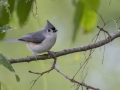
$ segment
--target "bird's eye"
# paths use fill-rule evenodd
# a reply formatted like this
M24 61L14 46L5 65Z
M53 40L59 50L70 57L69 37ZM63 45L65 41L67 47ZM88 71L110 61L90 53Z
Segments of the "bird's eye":
M49 32L52 30L48 29L48 33Z

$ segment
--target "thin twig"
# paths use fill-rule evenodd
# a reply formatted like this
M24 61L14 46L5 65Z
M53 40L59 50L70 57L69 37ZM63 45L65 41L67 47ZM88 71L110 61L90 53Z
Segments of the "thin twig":
M111 38L111 36L108 31L104 30L104 29L99 27L98 25L97 28L98 28L102 31L108 34L109 38Z
M53 57L54 61L51 68L50 69L40 73L38 72L34 72L29 70L29 73L38 74L39 75L36 79L32 81L33 83L30 89L31 90L34 85L36 82L40 77L41 76L45 74L45 73L49 73L51 71L55 68L57 58L55 57L54 53L49 51L49 54Z
M99 16L103 22L104 26L103 24L103 28L106 24L102 16L102 15L99 14L95 9L91 7Z
M84 83L79 82L73 79L72 79L63 73L55 67L55 70L67 79L72 82L85 87L89 89L96 90L101 90L97 88L95 88Z
M36 82L40 77L42 75L39 75L36 79L31 82L32 83L33 82L32 86L31 86L30 90L32 90L32 88Z
M42 76L43 74L48 73L53 70L56 64L56 60L55 58L52 66L50 69L40 73L41 72L34 72L29 70L29 73L37 74Z

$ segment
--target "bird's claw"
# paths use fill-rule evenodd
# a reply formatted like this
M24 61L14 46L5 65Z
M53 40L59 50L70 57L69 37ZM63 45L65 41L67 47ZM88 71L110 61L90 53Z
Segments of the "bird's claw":
M55 59L56 59L55 53L51 51L48 51L48 54L52 56L54 60Z

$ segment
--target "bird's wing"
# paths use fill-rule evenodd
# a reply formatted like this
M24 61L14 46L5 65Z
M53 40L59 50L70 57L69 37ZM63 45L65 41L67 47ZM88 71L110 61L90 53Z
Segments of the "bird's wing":
M30 33L18 39L18 40L26 42L41 43L43 40L44 42L45 37L39 30L38 32Z

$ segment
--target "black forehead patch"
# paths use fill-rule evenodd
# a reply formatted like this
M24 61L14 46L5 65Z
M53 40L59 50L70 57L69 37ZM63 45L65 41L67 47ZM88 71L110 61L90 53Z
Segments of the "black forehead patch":
M50 29L55 30L54 26L53 28Z

